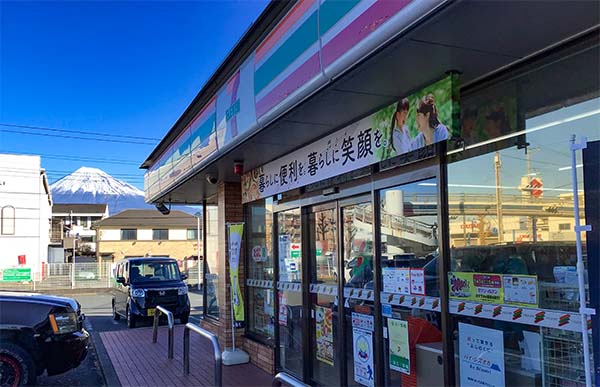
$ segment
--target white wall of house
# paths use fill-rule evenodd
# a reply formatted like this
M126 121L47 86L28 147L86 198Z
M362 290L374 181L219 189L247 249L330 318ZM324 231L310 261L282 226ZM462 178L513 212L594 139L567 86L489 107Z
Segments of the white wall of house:
M33 273L40 273L42 263L46 263L48 258L48 247L50 240L51 198L45 173L41 168L41 160L39 156L10 155L0 154L0 268L18 267L18 257L24 254L26 258L26 267L31 267Z
M98 240L103 241L113 241L120 240L120 229L106 229L102 228L104 229L99 230Z
M169 229L169 240L187 240L187 229Z
M151 229L138 229L137 232L137 240L152 240L152 238L153 234Z

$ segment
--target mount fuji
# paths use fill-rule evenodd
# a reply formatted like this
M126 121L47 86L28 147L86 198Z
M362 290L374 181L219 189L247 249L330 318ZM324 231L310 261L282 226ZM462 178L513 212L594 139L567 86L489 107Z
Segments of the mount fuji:
M62 178L51 185L52 196L55 203L73 203L108 204L109 215L114 215L126 209L146 209L155 208L145 203L143 191L121 180L116 179L98 168L81 167L74 172Z

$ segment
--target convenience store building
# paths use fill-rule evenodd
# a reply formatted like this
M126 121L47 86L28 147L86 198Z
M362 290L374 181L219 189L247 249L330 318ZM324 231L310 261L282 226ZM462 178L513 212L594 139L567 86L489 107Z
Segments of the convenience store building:
M370 1L303 0L292 2L271 2L144 163L146 201L159 205L202 204L202 275L199 281L204 295L204 326L218 334L222 346L232 346L228 224L244 224L235 292L241 300L236 306L236 344L250 354L251 361L270 372L284 371L311 385L583 386L600 384L600 262L599 152L600 145L600 2Z

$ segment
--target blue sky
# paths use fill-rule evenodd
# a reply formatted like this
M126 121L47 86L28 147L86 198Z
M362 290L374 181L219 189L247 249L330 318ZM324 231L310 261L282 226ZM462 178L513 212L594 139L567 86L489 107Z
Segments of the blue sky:
M0 123L151 138L152 140L118 138L120 140L144 142L152 145L91 141L83 140L84 135L5 126L0 126L0 152L42 154L42 167L46 168L52 181L82 166L96 167L143 189L143 171L137 168L189 104L223 59L266 6L267 0L242 1L142 2L135 1L119 2L75 1L53 2L0 2ZM7 132L6 130L49 134L53 136L41 136ZM84 160L80 158L118 160L111 163ZM72 136L77 138L61 138L54 135Z

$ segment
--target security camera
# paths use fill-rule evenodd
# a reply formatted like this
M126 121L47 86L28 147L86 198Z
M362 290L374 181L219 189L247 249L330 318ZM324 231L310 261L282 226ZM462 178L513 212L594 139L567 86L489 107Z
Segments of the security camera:
M206 181L210 184L217 184L218 180L219 179L215 176L210 174L207 174L206 177Z
M158 203L156 204L155 205L156 209L164 215L169 215L170 213L170 207L168 207L163 203Z

